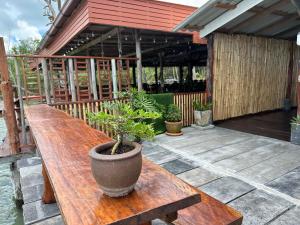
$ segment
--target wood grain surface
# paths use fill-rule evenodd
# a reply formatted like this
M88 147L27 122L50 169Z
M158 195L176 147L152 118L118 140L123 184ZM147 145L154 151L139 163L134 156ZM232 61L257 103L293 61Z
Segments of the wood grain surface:
M58 204L61 210L65 223L69 225L88 224L113 224L117 225L132 224L141 224L146 223L156 218L161 218L170 215L174 215L175 212L200 202L200 195L196 190L159 166L143 158L143 165L142 172L134 191L128 196L116 199L105 196L92 176L88 152L94 146L101 143L105 143L111 140L101 132L94 129L86 125L83 121L70 117L66 113L45 105L31 106L26 108L25 112L35 140L41 155Z

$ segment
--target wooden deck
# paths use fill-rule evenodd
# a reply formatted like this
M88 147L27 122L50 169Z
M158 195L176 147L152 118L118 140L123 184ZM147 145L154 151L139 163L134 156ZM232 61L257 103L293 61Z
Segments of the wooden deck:
M221 127L235 130L253 134L264 136L286 141L290 141L290 121L296 114L296 109L294 109L289 112L285 112L281 110L268 112L259 113L254 115L249 115L237 118L216 122L216 126L217 125Z

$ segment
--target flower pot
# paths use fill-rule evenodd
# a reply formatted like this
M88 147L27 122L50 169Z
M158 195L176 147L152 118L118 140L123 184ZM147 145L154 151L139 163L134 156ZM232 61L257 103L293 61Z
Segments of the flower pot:
M140 144L133 142L124 142L125 145L130 145L134 147L134 149L128 152L121 154L111 155L99 154L104 151L112 148L115 142L108 142L110 143L103 144L96 146L90 150L89 155L91 159L91 167L93 175L96 181L105 194L111 197L119 197L124 196L128 194L133 190L136 183L140 175L142 167L142 159L141 150L142 148Z
M194 115L195 123L196 125L204 127L210 125L212 120L212 112L211 110L208 110L204 111L194 111Z
M165 121L166 126L166 130L167 130L166 134L169 135L177 136L182 135L181 128L182 130L182 121L178 122L171 122Z
M291 126L291 143L293 144L300 145L300 124L294 123L292 123Z

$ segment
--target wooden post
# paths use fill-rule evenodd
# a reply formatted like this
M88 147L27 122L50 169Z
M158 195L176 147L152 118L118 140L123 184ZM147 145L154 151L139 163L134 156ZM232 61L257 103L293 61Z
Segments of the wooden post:
M183 83L183 67L181 64L179 67L179 84L182 85Z
M17 85L18 96L20 109L21 125L22 139L24 144L27 144L26 133L25 117L24 112L24 105L22 91L20 75L19 67L18 63L17 58L14 58L15 70L16 79Z
M159 78L161 86L161 90L163 93L164 89L164 79L163 66L164 68L163 64L163 60L164 54L163 52L161 53L159 53L159 57L160 69L160 74Z
M54 193L48 176L44 163L42 163L42 173L44 180L44 190L42 198L43 203L48 204L55 203L56 201Z
M297 87L297 107L298 105L297 110L297 115L300 116L300 61L299 59L298 66L298 72Z
M67 71L69 71L70 83L71 92L72 102L75 102L76 100L76 92L75 85L74 74L73 61L72 59L68 59L68 66L69 70Z
M286 100L285 98L286 103L284 104L289 104L290 107L290 105L292 88L293 76L293 71L294 73L293 68L294 59L293 46L293 42L291 42L290 47L290 57L288 71L288 75L286 95Z
M51 96L49 82L48 69L46 59L42 59L42 68L44 80L44 87L45 91L46 101L47 104L51 104Z
M187 79L188 83L192 83L193 81L193 66L191 62L189 62L188 65L188 75Z
M94 100L98 100L97 86L96 79L95 63L95 59L90 59L91 75L91 83L92 89Z
M138 58L137 61L137 75L138 91L139 91L143 90L142 79L142 61L141 44L140 35L138 30L135 30L136 49L136 57Z
M155 66L155 82L158 87L158 68L156 64Z
M4 41L2 37L0 37L0 68L1 84L1 88L3 97L4 107L4 114L7 130L8 137L8 141L10 148L11 154L15 154L19 152L19 148L20 144L17 123L14 108L13 88L9 78L9 74L6 55L4 44Z
M208 38L207 51L208 49L207 65L207 69L206 86L206 90L209 100L213 99L212 98L213 88L213 62L214 58L213 49L213 42L214 38L212 33Z
M115 99L118 98L118 90L117 77L116 64L116 60L114 59L111 60L112 71L112 75L113 89L113 95Z
M134 62L132 69L133 82L133 86L136 87L137 83L136 76L136 66Z

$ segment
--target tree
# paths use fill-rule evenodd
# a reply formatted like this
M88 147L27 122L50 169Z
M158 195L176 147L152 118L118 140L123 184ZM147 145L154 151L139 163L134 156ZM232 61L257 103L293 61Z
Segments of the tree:
M34 54L37 49L38 45L39 47L40 40L36 39L29 38L29 39L20 40L19 42L12 47L10 51L11 51L12 54Z
M60 0L44 0L44 5L45 3L43 16L47 16L49 20L49 24L48 25L53 23L57 15L57 13L56 12L61 10L62 5L62 1ZM56 7L52 4L55 3L56 3ZM57 10L56 9L57 7Z

